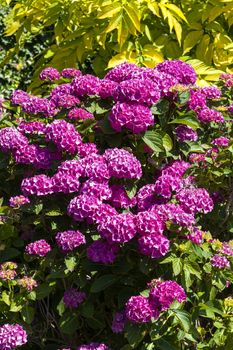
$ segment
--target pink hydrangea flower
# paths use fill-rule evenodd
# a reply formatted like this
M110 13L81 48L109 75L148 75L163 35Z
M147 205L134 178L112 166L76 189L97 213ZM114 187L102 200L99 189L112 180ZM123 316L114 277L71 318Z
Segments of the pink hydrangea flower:
M3 350L12 350L23 345L27 343L27 334L26 332L21 325L17 324L3 324L5 325L0 326L0 349Z
M222 136L221 137L215 138L211 143L214 145L221 147L228 147L230 139L229 141L229 138Z
M117 102L113 107L111 112L109 116L109 120L111 125L113 129L119 132L122 131L122 128L125 128L131 131L135 134L138 134L147 130L149 126L154 125L154 118L149 108L141 104L131 103L124 103L126 102L121 103Z
M122 312L118 312L114 315L111 328L114 333L121 333L123 332L126 321L126 318L125 313L123 310Z
M138 244L140 253L149 256L153 259L158 259L161 257L166 255L168 251L170 246L170 242L164 235L150 234L145 234L147 235L142 235L138 240Z
M9 205L14 208L18 208L22 206L23 205L30 203L30 199L29 198L22 195L18 195L20 196L11 197L9 200Z
M51 81L60 79L60 74L58 70L52 67L48 67L44 69L43 69L40 74L39 76L41 80L49 80Z
M165 282L158 281L157 285L153 288L150 291L149 299L150 301L151 306L157 309L158 307L161 311L165 311L168 310L172 303L176 300L180 303L184 302L187 299L184 289L178 284L174 281L163 281Z
M142 174L142 170L140 162L138 161L134 155L123 149L113 148L114 149L109 149L105 151L104 155L104 159L106 160L110 174L110 176L112 176L118 178L133 179L137 179L141 178Z
M109 350L109 348L106 344L102 343L91 343L87 345L82 345L77 348L76 350Z
M124 213L113 216L109 216L105 218L105 220L98 225L98 232L100 233L101 237L105 239L111 243L113 242L118 243L123 243L127 242L133 238L136 234L136 230L135 219L134 215L130 213Z
M145 297L141 296L134 296L130 298L126 304L125 309L126 318L131 322L134 323L147 323L151 321L152 317L152 309L149 302L149 299Z
M76 230L77 231L71 230L67 230L69 231L59 232L57 233L55 238L57 244L62 251L62 252L67 253L73 250L81 245L86 243L86 241L85 237L80 231Z
M51 250L51 246L43 239L36 241L28 244L25 248L25 252L30 255L36 255L42 257L46 256Z
M211 262L212 266L213 266L220 269L226 268L230 268L230 263L228 259L224 256L219 255L215 255L211 258Z

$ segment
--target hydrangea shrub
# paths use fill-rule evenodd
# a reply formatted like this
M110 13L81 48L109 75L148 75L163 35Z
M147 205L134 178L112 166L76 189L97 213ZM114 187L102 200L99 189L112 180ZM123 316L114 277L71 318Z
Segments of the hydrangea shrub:
M20 346L26 349L148 350L163 349L230 349L231 344L233 315L232 287L233 245L231 238L233 230L232 209L233 205L232 174L232 108L231 100L233 76L224 74L216 86L201 88L196 85L196 74L192 67L182 61L165 61L153 69L139 67L133 64L125 63L109 71L103 79L90 75L84 75L77 69L67 68L60 72L53 68L46 68L39 74L47 90L46 96L35 96L20 90L14 91L10 101L5 101L0 133L1 168L0 285L0 349L14 349Z

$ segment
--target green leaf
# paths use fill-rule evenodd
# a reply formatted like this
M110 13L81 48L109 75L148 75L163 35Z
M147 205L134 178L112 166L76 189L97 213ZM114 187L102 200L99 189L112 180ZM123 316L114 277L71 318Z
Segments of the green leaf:
M11 237L14 237L16 234L14 226L9 224L3 224L1 225L0 226L0 240L5 240Z
M21 312L22 317L23 321L27 323L27 324L31 324L33 321L35 313L35 308L32 307L27 305L24 305L24 306Z
M117 277L113 275L109 274L110 275L104 275L95 280L91 287L91 290L89 290L93 293L97 293L103 290L104 290L113 284L117 281Z
M171 340L169 340L164 337L162 338L161 339L156 341L155 344L160 348L158 349L167 350L180 350L174 346L170 341Z
M125 335L129 343L132 347L133 348L137 347L143 339L145 335L145 332L144 327L134 324L128 323L125 327L124 332L125 330Z
M173 272L175 276L179 275L181 273L182 267L182 262L180 258L174 258L172 261Z
M49 295L53 289L53 286L48 284L49 283L43 283L41 284L35 289L37 300L39 300L43 299Z
M59 324L59 326L61 330L64 334L70 334L70 335L75 333L75 331L79 328L79 324L78 320L79 320L77 315L64 314L61 318Z
M187 116L187 117L175 119L169 122L169 124L179 124L186 125L194 129L195 130L200 127L200 125L196 118L195 117Z
M87 318L89 318L93 317L94 313L94 307L93 303L86 301L88 302L86 302L82 305L80 307L80 311L83 316Z
M170 102L166 99L160 99L156 104L152 105L151 109L150 107L152 114L158 115L161 115L166 114L169 110L170 106Z
M71 258L66 258L65 260L65 264L67 268L68 272L73 272L76 266L77 262L76 263L76 258L74 257L69 257Z
M59 314L59 316L62 316L64 313L66 309L63 299L64 298L62 298L56 308Z
M11 304L10 299L10 298L9 294L5 291L4 290L1 294L1 299L6 305L10 306L10 302Z
M174 315L178 318L179 322L184 330L184 331L188 332L191 326L190 315L187 311L181 310L171 310L176 314Z
M199 265L197 263L189 261L190 260L186 260L184 264L184 270L189 272L191 274L195 275L197 278L201 280L202 278L200 271Z
M130 2L129 2L125 4L124 8L130 19L133 25L137 30L138 31L140 32L140 22L139 11L135 10L130 4Z
M171 151L173 147L173 142L170 136L168 135L170 134L164 133L163 137L162 135L162 140L163 146L167 152Z
M115 2L117 3L112 3L111 5L103 6L100 10L100 12L98 16L96 17L99 19L111 18L112 17L120 11L122 10L121 3L119 2Z
M183 55L190 51L198 42L201 38L203 34L203 31L201 30L197 31L195 31L189 32L186 36L184 40L183 49Z
M146 144L148 146L155 152L157 152L159 153L164 151L163 141L162 137L160 133L155 131L147 131L142 138L143 140Z
M188 91L184 91L180 93L179 92L177 98L177 102L181 105L185 105L188 101L190 96L190 92Z
M13 259L14 258L15 258L21 254L20 251L14 248L9 248L5 249L5 250L1 252L1 262Z
M51 210L47 212L44 214L47 216L57 217L55 216L62 216L62 213L58 210Z

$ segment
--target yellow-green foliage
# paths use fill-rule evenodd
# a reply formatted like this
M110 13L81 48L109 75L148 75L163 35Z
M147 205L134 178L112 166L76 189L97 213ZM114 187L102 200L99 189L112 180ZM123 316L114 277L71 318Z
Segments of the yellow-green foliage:
M58 68L77 66L77 62L82 63L87 59L91 59L94 71L101 76L107 67L112 67L124 61L134 62L149 67L153 67L164 59L181 58L191 62L201 77L207 80L214 80L221 70L225 70L233 65L233 42L231 32L231 27L233 23L233 1L229 0L158 0L21 0L17 0L9 15L6 19L6 28L5 35L16 35L18 45L10 51L10 54L17 53L18 48L23 46L29 35L35 35L43 29L54 31L54 42L43 54L37 63L36 70L40 70L43 65L51 65ZM8 4L12 1L7 0Z

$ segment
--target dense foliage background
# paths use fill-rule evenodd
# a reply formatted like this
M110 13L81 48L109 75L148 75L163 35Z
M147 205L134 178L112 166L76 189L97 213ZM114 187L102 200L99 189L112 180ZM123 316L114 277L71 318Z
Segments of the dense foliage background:
M85 64L99 76L103 76L106 67L112 67L125 61L141 64L147 67L153 67L164 59L172 59L182 57L190 62L195 68L200 77L209 80L215 80L219 70L230 70L233 63L232 25L233 19L232 14L233 2L228 0L189 1L145 0L120 1L116 0L110 1L87 0L83 1L65 0L55 0L51 2L46 0L23 0L11 1L7 0L6 4L10 5L10 11L8 16L5 20L5 39L15 37L16 41L12 40L8 42L7 55L1 65L3 68L10 58L21 52L24 58L29 52L23 54L23 48L30 50L34 45L29 45L31 39L42 44L33 49L31 57L38 53L40 54L33 65L34 77L34 82L30 89L39 84L37 77L42 65L51 65L59 69ZM46 30L46 41L44 36ZM4 10L4 1L2 6ZM42 37L38 37L39 33Z

